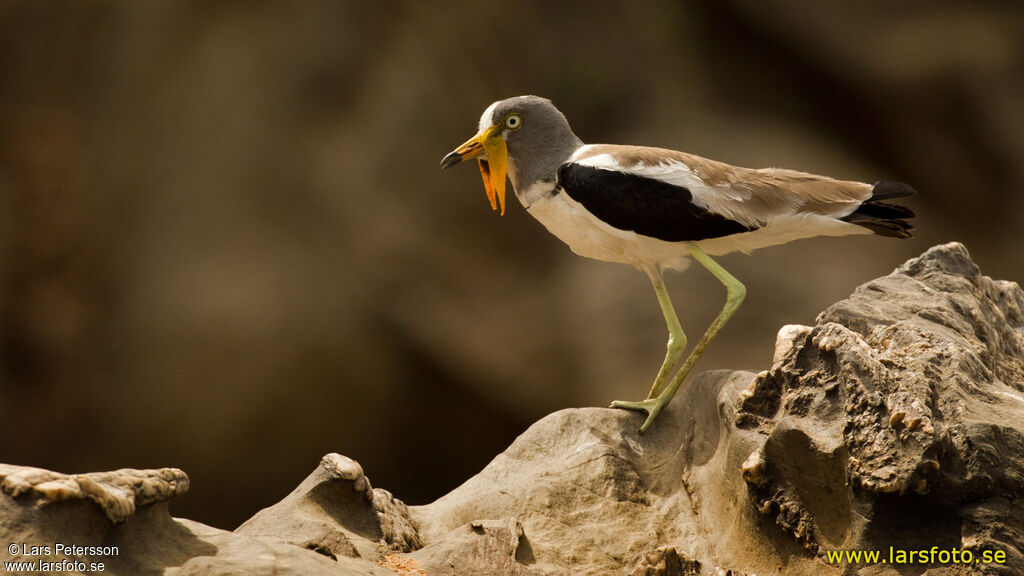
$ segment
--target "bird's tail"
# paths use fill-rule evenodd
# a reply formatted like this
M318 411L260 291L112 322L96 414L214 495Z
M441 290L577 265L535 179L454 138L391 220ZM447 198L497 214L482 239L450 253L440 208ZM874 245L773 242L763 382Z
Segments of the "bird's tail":
M852 213L842 218L842 220L867 228L879 235L892 237L905 238L911 237L914 227L906 220L915 216L913 211L903 206L886 202L884 200L914 195L916 191L908 185L900 182L890 181L880 181L875 184L870 198L866 200Z

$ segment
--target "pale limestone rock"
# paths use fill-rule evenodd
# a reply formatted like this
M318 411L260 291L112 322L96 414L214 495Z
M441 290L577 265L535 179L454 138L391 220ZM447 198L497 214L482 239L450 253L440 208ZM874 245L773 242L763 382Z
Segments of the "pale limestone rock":
M188 475L175 467L155 470L139 470L125 469L109 472L82 474L63 474L42 469L0 464L0 491L9 496L16 498L26 495L37 496L39 505L70 500L87 500L97 503L111 523L122 523L135 512L136 507L171 499L187 492L189 487Z
M644 436L637 433L642 414L599 408L561 410L535 423L478 474L430 505L409 507L385 490L373 488L358 462L329 453L309 477L281 502L260 512L232 533L169 517L166 499L184 492L188 479L177 469L65 475L32 468L0 466L0 535L13 542L54 541L121 546L127 553L116 558L108 573L176 576L253 574L597 576L791 575L800 576L902 576L901 567L888 564L838 566L825 561L828 550L953 549L1004 554L1002 564L914 566L929 576L1024 574L1024 294L1018 285L982 276L961 245L949 244L932 249L824 311L813 326L786 326L780 331L771 368L762 372L707 372L694 377Z

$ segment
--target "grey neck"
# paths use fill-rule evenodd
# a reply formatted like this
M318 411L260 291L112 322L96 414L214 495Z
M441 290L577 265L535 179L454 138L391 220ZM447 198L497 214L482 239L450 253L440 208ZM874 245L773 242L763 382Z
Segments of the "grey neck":
M545 141L539 150L531 149L528 153L517 156L510 154L509 163L509 177L517 196L538 181L553 182L556 177L558 168L567 161L576 150L583 145L582 141L571 132L566 135Z

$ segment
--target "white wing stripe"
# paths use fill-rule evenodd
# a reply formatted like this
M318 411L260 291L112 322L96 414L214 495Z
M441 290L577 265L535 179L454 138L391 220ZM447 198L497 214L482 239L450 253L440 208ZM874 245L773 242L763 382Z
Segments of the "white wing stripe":
M749 191L734 188L722 189L709 186L683 162L673 159L667 159L655 165L640 163L626 168L611 154L606 153L575 160L588 146L583 146L569 161L575 163L600 169L619 172L657 180L686 189L691 193L693 203L701 208L755 227L764 223L727 207L722 201L742 202L751 196Z
M702 180L695 174L690 169L686 164L673 160L668 160L656 165L638 164L628 168L624 167L620 162L609 153L596 155L576 161L569 159L578 164L606 170L616 171L659 180L677 186L688 188L696 186L705 186Z

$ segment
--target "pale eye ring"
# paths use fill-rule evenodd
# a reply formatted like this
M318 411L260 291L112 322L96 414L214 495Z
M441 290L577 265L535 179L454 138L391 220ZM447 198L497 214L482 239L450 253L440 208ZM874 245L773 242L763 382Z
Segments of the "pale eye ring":
M521 126L522 122L520 115L512 113L508 115L505 119L504 123L507 128L513 130L517 129Z

